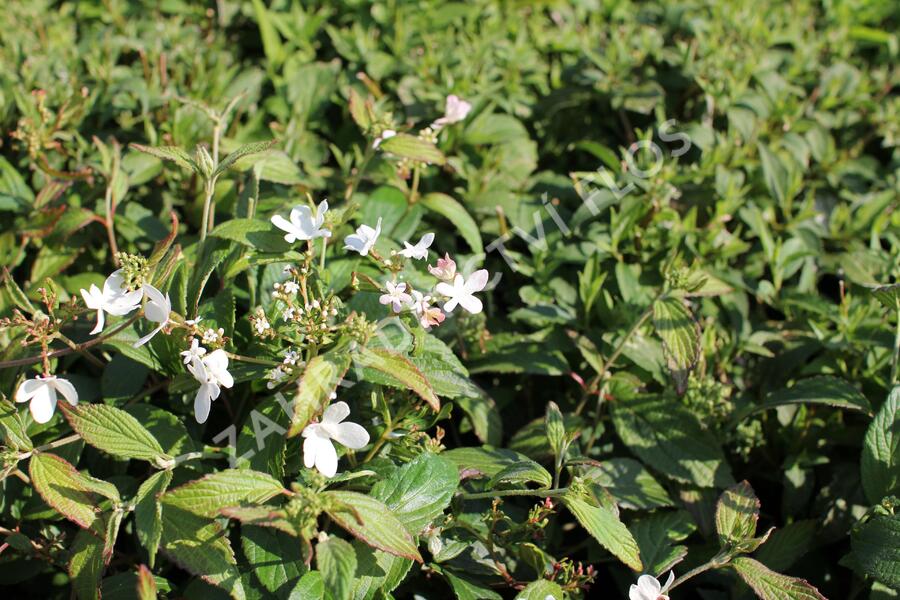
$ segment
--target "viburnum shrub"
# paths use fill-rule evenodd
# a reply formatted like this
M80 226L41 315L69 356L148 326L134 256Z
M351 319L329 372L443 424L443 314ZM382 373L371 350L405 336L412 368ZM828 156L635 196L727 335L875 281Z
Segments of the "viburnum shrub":
M790 600L894 598L900 590L900 242L896 6L880 2L576 2L566 3L288 2L39 2L13 2L0 17L0 79L0 393L0 583L10 598L375 600L385 598L678 600L692 598Z

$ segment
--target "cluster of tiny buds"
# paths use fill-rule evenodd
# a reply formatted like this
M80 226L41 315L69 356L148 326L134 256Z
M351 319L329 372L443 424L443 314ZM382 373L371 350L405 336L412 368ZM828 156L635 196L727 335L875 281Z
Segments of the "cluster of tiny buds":
M558 562L553 564L553 573L550 578L552 581L556 581L564 590L572 591L578 589L587 589L594 580L596 576L596 569L591 565L584 566L581 562L575 563L569 559L565 558Z
M249 318L252 327L252 331L255 336L263 338L274 338L276 335L269 322L264 311L261 307L258 307L254 314L250 315Z
M207 328L202 332L201 338L203 345L210 346L214 348L220 348L224 346L226 342L226 338L224 334L224 329L220 327L219 329Z
M437 133L430 126L421 130L418 134L418 138L424 141L429 142L433 144L437 144L438 138Z
M285 381L297 370L304 370L306 363L301 360L299 352L295 350L288 350L284 355L283 363L267 372L265 377L267 380L267 388L272 389Z

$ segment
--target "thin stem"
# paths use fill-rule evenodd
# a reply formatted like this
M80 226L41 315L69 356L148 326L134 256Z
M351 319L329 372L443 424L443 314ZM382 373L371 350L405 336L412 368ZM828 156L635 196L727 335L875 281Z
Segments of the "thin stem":
M274 361L263 359L255 358L237 354L226 352L226 354L229 358L237 361L263 365L268 366L278 366L282 364L281 362Z
M210 212L213 207L211 206L213 193L214 193L214 181L208 180L205 185L205 194L200 233L200 241L201 245L205 241L210 221Z
M85 349L79 348L77 344L69 338L60 332L57 332L56 337L62 341L74 351L80 354L90 362L100 368L105 368L105 363Z
M692 578L704 572L723 566L729 562L731 557L724 551L717 554L707 562L687 572L674 580L672 584L668 589L671 590Z
M565 495L569 490L568 486L563 488L554 488L542 490L534 490L530 489L518 490L498 490L486 492L468 493L462 493L458 496L465 500L486 499L508 496L531 496L543 498L552 497L560 497Z
M414 204L417 200L419 183L420 179L420 170L419 166L415 166L413 174L413 178L409 200L409 204Z
M114 336L132 324L136 321L140 313L138 313L116 327L109 332L87 342L80 344L76 344L76 349L70 348L66 348L50 352L45 355L47 359L54 358L67 355L77 351L79 352L104 342L108 339ZM44 355L30 357L0 362L0 369L29 365L44 360Z

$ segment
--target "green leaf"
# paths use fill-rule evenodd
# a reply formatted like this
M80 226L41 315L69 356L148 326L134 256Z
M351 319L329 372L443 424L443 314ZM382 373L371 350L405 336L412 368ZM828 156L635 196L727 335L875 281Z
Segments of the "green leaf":
M630 524L629 528L639 547L644 572L660 576L670 570L689 553L686 545L676 545L690 536L697 528L688 512L683 510L673 511L658 511L643 516Z
M886 309L895 311L900 310L900 283L895 283L886 285L869 285L865 286Z
M326 541L316 544L316 564L318 569L322 574L326 587L334 600L349 600L357 564L356 554L352 545L345 540L335 537L330 537Z
M262 252L285 252L290 249L290 245L284 239L282 234L278 233L271 223L259 219L243 218L236 218L224 222L216 226L209 234L212 237L227 239Z
M158 441L132 416L123 410L108 405L83 403L74 407L62 405L65 416L71 426L87 443L116 457L145 460L160 466L173 459L164 452Z
M755 536L759 512L760 504L750 484L745 480L726 490L720 497L717 504L715 516L716 528L720 543L724 547L733 547Z
M325 583L324 579L319 571L310 571L301 577L297 583L289 593L287 600L321 600L325 598Z
M305 564L300 541L296 538L276 529L250 526L242 526L241 531L241 544L248 564L265 589L274 595L285 585L291 585L308 571Z
M545 419L545 426L547 438L554 457L560 456L564 449L566 433L565 428L564 419L562 414L555 402L551 401L547 403Z
M354 540L353 544L358 561L357 571L352 593L354 600L371 600L381 594L389 593L399 586L413 565L412 560L384 552L370 547L358 540Z
M235 246L231 241L221 238L209 238L201 249L201 253L194 266L191 277L188 283L187 294L188 310L191 318L196 318L201 297L209 278L222 261L230 254Z
M385 504L373 497L354 492L342 491L329 491L322 494L330 503L330 507L326 509L327 514L338 524L359 539L372 547L399 556L422 562L422 558L411 535L401 522Z
M800 404L821 404L843 409L859 411L872 415L872 409L870 403L857 389L845 380L837 377L829 376L817 376L801 380L793 386L770 393L762 404L749 407L734 420L740 420L750 415L783 405Z
M157 596L157 588L155 579L149 569L144 565L140 565L137 575L138 577L137 592L138 600L156 600Z
M527 463L531 460L524 455L508 449L495 449L488 447L460 447L441 453L442 457L453 462L461 473L464 473L466 478L477 477L494 477L506 469L518 463Z
M162 500L166 505L173 506L198 515L210 517L218 515L221 508L239 505L243 503L260 504L285 491L281 483L267 474L247 469L226 469L174 488L163 495Z
M61 457L52 454L38 453L31 457L29 471L32 483L45 502L68 519L85 529L94 528L98 535L105 535L104 527L97 527L100 515L98 489L108 492L93 479L78 472L75 467ZM106 486L112 485L101 481Z
M174 162L180 166L201 175L201 170L191 155L181 148L174 146L151 147L133 143L129 146L139 151L156 157L163 160Z
M462 577L456 575L444 568L441 573L447 581L454 593L457 600L502 600L502 596L490 589L474 583Z
M148 562L152 568L155 564L155 559L158 549L162 533L162 510L159 498L166 490L172 481L172 472L167 470L155 473L142 483L136 495L135 511L135 529L138 539L148 554Z
M518 461L505 467L491 478L487 484L487 489L492 489L496 487L498 483L513 483L519 485L527 483L537 483L542 488L549 488L552 484L552 477L550 473L538 463L529 459Z
M271 140L267 141L251 143L243 145L227 155L219 164L214 173L214 177L217 177L235 164L238 160L248 156L267 152L276 142L276 140Z
M443 513L453 496L459 483L458 473L455 465L439 455L426 452L395 470L389 477L376 483L370 493L372 497L384 503L403 524L412 535L417 535Z
M734 483L730 470L717 440L708 430L702 428L695 415L677 401L661 397L644 395L629 399L621 399L612 404L613 423L620 438L644 463L670 478L685 483L692 483L700 487L726 487Z
M789 183L789 176L788 172L780 158L760 142L757 146L759 153L765 184L773 198L775 198L780 206L784 206L788 195Z
M515 598L515 600L564 600L565 595L562 589L558 584L545 580L539 580L531 583L522 590Z
M896 514L890 516L878 515L874 516L867 522L852 533L851 540L852 551L857 563L864 573L895 589L900 589L900 515Z
M628 529L620 520L614 505L602 505L595 503L576 493L570 492L563 497L563 501L566 506L584 528L605 548L620 560L635 571L641 571L643 567L637 543Z
M886 496L900 494L900 433L897 428L900 421L900 386L896 386L891 392L869 426L864 439L861 461L861 479L866 496L871 503L876 504Z
M72 588L79 600L100 600L100 583L105 566L104 557L104 544L102 540L87 530L79 530L72 545L68 568L68 572L72 582Z
M751 558L741 556L733 559L730 564L762 600L826 600L817 589L804 580L783 575L770 570L761 563Z
M430 383L418 368L407 358L398 353L380 348L363 348L356 353L355 358L361 366L373 369L381 372L400 382L400 387L409 388L427 402L435 412L440 412L440 401L436 395Z
M27 433L27 429L21 415L16 409L15 405L9 401L4 399L0 401L0 433L2 433L4 443L11 448L23 452L32 451L33 445Z
M667 492L649 472L638 461L628 458L613 458L603 461L599 465L586 467L582 473L582 477L585 481L595 483L608 491L622 508L637 509L650 509L675 505Z
M814 519L804 519L806 520L795 521L773 532L765 543L755 554L755 558L771 569L777 571L785 570L791 567L796 561L810 550L815 537L819 529L819 522Z
M253 4L254 12L259 29L265 55L271 70L277 70L286 57L286 53L282 44L281 39L263 0L253 0Z
M349 368L351 360L349 354L345 352L328 352L318 355L309 361L299 381L298 391L293 399L293 413L289 430L286 436L293 437L300 433L315 415L322 412L329 403L331 395L335 390Z
M432 143L404 133L399 133L394 136L385 140L380 144L379 148L390 153L402 158L407 158L431 164L442 165L446 162L446 159L439 149Z
M686 389L688 374L695 366L700 356L700 328L681 298L666 296L653 303L653 320L656 331L662 339L668 365L680 394Z
M227 537L215 521L197 515L165 501L165 495L162 507L162 526L161 547L166 556L181 567L209 583L225 590L236 600L245 600L246 596L236 565L235 556Z
M463 205L449 195L437 192L433 192L422 197L420 201L425 207L449 220L457 229L460 235L467 243L475 255L484 254L483 244L478 226Z

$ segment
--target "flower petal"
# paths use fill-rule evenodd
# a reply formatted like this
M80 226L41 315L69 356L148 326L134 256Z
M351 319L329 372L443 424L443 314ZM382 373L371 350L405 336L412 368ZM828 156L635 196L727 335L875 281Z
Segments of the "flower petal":
M57 401L57 397L55 389L50 385L45 385L40 387L31 399L29 407L33 418L37 423L42 424L49 422L52 417L56 407Z
M313 468L315 465L317 453L320 446L323 442L328 443L328 441L315 435L311 435L304 440L303 449L303 454L304 464L306 468Z
M661 593L665 593L673 583L675 578L674 571L670 569L666 582L661 589Z
M488 282L489 276L487 269L480 269L474 273L466 280L464 288L467 292L472 293L482 291Z
M195 396L194 407L194 412L196 421L201 424L206 422L210 412L212 399L209 395L207 386L205 384L200 386Z
M459 304L467 311L472 314L478 314L484 309L481 300L471 295L463 295L458 298Z
M105 315L102 309L97 311L97 320L94 328L90 332L91 336L92 335L96 334L102 331L104 326L105 320Z
M350 409L347 403L343 401L338 401L328 406L324 411L322 418L322 422L326 424L338 424L349 416L350 412Z
M47 385L45 381L38 378L26 380L19 386L15 394L15 401L20 403L29 401L41 388Z
M334 476L337 471L337 464L338 460L336 450L330 440L319 438L320 442L316 444L315 457L315 467L324 475L329 478ZM307 438L311 440L316 438Z
M650 574L640 575L637 584L638 588L647 596L655 599L661 591L661 586L658 580Z
M60 378L56 378L52 384L58 392L60 392L70 405L75 406L78 404L78 394L76 389L70 381Z
M343 422L331 427L332 434L333 439L349 449L357 450L368 444L370 437L367 431L361 425L350 422Z
M146 335L140 338L134 343L132 347L137 348L142 346L148 342L166 325L163 323Z

